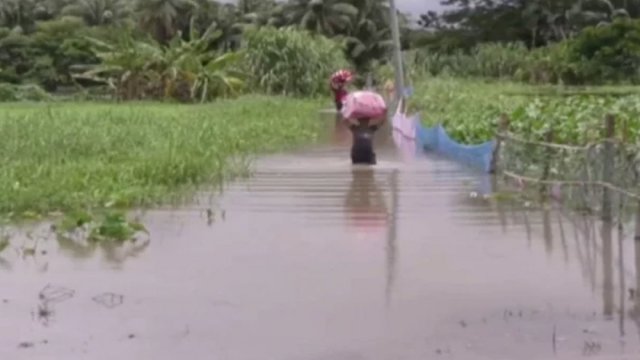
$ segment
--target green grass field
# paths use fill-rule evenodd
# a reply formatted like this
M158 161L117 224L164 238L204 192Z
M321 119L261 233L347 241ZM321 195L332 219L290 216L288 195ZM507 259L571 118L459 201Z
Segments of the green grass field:
M247 163L230 160L244 158L248 155L279 150L314 141L319 133L318 111L323 104L315 100L307 100L261 97L247 97L236 100L224 101L206 105L180 105L147 103L133 104L60 103L50 104L3 104L0 110L0 131L3 135L0 150L2 165L0 169L0 213L16 217L47 214L51 212L110 207L128 207L152 205L178 195L187 194L197 186L214 186L224 179L247 170Z

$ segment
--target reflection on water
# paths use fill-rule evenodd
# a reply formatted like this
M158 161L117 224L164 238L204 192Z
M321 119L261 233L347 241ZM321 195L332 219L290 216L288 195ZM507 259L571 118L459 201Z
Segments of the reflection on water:
M345 207L351 225L365 235L370 232L376 233L379 230L385 231L388 225L389 216L387 206L384 195L376 183L374 176L374 171L372 167L357 167L355 165L351 171L352 175L352 179L350 183L349 190L345 197Z
M126 241L121 243L116 241L109 241L99 242L83 241L63 236L57 236L59 248L61 253L80 259L86 259L101 254L105 261L115 264L121 264L129 258L136 258L146 250L150 244L150 240L144 240Z
M365 237L372 234L386 233L386 243L385 247L386 259L386 282L385 291L387 306L391 298L395 274L396 253L397 249L396 243L397 229L398 193L398 179L399 173L397 169L383 175L389 194L385 194L376 181L374 168L366 166L354 166L351 171L352 177L348 191L345 197L345 207L350 227L356 229L358 234ZM389 197L389 205L386 204Z
M54 239L45 229L30 238L14 228L11 246L0 255L10 271L0 270L0 359L58 358L63 359L264 359L428 359L439 357L462 359L507 359L578 358L586 354L603 354L636 360L640 345L640 301L634 292L640 285L634 266L640 267L640 246L636 246L628 224L607 223L553 206L540 208L486 196L493 192L491 178L434 156L407 162L384 141L376 144L381 166L352 167L348 158L348 142L265 158L258 163L254 177L231 184L215 206L225 213L224 221L208 222L204 215L212 206L205 201L183 208L148 211L143 220L151 235L151 242L128 243L122 247L92 244L76 239ZM33 321L30 311L40 303L39 295L49 282L56 289L74 290L74 296L55 304L55 319L44 328Z

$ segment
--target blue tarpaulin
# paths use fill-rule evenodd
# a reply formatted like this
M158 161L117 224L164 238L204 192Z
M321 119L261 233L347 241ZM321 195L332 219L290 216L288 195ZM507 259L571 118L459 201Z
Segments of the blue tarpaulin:
M473 167L478 168L488 173L490 169L491 162L495 141L491 140L481 144L471 145L461 144L452 139L441 124L436 125L432 127L424 127L421 122L419 114L414 114L408 116L402 112L402 104L399 104L397 109L392 119L392 124L394 131L394 140L396 144L406 155L410 155L411 151L411 146L426 151L433 151Z

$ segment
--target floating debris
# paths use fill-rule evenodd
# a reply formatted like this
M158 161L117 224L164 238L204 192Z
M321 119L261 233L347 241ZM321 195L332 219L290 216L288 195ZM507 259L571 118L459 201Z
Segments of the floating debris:
M121 305L123 303L124 297L123 295L112 293L104 293L99 295L92 298L93 301L108 308L114 308Z
M39 295L39 299L46 303L56 303L64 301L69 299L73 297L75 293L75 291L67 288L54 286L48 285L40 291Z

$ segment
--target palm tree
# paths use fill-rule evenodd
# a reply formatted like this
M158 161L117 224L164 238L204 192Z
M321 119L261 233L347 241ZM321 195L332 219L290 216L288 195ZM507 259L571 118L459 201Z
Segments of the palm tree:
M76 0L63 7L61 13L65 15L75 16L83 19L88 26L95 26L104 25L117 23L127 18L131 14L132 10L129 0Z
M36 0L2 0L0 3L0 26L10 28L17 32L28 33L35 31L35 23L38 19L36 9L38 4Z
M356 20L352 24L349 29L346 39L347 49L347 55L354 63L359 73L365 73L369 71L374 60L383 60L388 56L393 45L390 32L389 24L390 10L385 0L352 0L359 9Z
M199 5L193 0L137 0L134 10L138 13L141 27L153 35L156 40L165 44L177 34L180 29L184 27L184 24L188 23L191 16Z
M282 3L276 3L271 7L269 7L257 13L257 18L251 23L258 25L265 25L274 27L279 28L291 25L291 16L288 11L291 4L280 2Z
M278 3L274 0L238 0L237 10L240 20L243 24L258 25L267 25L273 17L274 20L282 20L280 21L276 21L280 26L284 26L286 23L284 13L285 5L287 4Z
M303 28L328 36L332 36L340 34L344 34L351 24L353 20L359 13L359 8L350 3L349 0L291 0L286 9L287 15L290 23L297 24Z
M275 0L238 0L237 9L243 14L254 14L266 12L272 9L277 5Z
M541 0L532 0L526 3L522 16L531 34L531 46L543 45L555 41L567 39L577 34L586 26L601 25L609 23L617 18L628 18L631 10L640 3L636 0L620 0L616 1L604 0L557 0L552 2Z
M626 7L616 7L613 1L605 0L580 0L573 9L577 20L582 22L587 25L595 25L593 24L601 25L609 23L618 18L629 18L630 16L628 10L626 9L627 3L622 5Z

